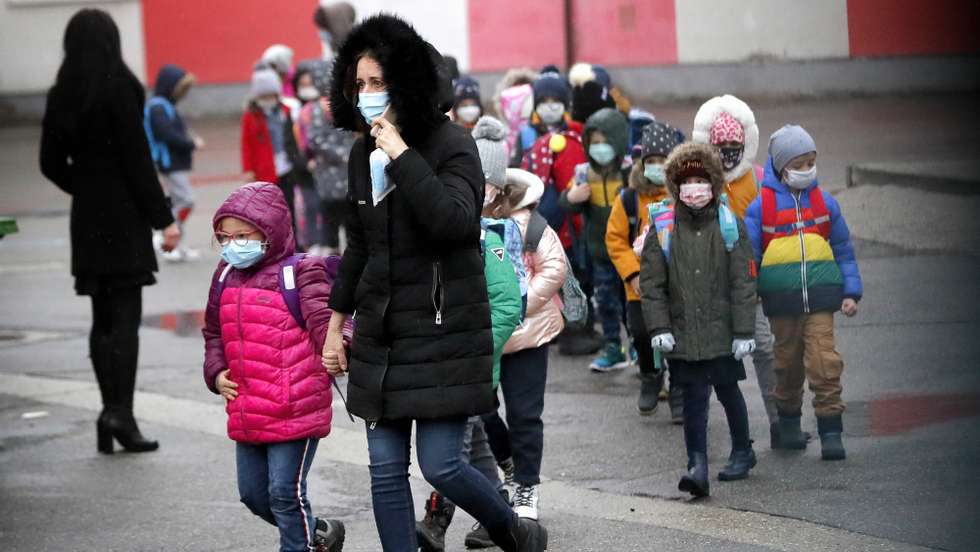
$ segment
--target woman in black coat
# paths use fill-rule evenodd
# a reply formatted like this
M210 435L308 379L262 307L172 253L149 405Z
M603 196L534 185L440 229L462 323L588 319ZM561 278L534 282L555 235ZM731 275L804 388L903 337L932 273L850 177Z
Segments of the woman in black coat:
M324 365L335 374L347 369L341 338L342 321L356 311L356 329L350 353L349 410L367 421L375 517L384 551L416 551L415 522L408 477L411 427L415 420L417 454L424 477L441 493L476 518L504 550L540 550L547 533L534 522L517 519L504 500L481 474L459 460L466 418L493 410L491 320L480 246L480 214L483 199L484 179L477 149L468 132L447 120L439 105L445 83L440 56L411 26L394 16L382 15L367 19L352 31L335 60L330 100L336 127L362 133L352 148L349 164L349 198L355 213L349 221L349 242L331 293L331 308L340 315L332 317L324 352ZM377 164L378 148L391 159L385 169ZM379 201L385 182L395 187Z
M76 293L92 297L93 323L90 335L90 353L104 408L97 422L98 451L111 454L115 437L130 452L156 451L158 444L141 436L132 413L138 354L138 330L142 312L141 287L153 284L157 265L151 237L153 228L164 230L164 250L176 248L180 235L157 178L142 125L144 89L122 60L118 29L107 12L84 8L70 19L64 35L64 59L48 95L40 149L40 169L47 178L72 197L70 230Z

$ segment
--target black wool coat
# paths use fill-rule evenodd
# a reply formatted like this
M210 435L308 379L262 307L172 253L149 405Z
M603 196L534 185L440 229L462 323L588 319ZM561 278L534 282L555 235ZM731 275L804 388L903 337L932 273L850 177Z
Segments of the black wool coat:
M40 152L40 168L43 175L72 197L70 228L72 252L71 270L76 279L108 278L139 281L139 276L150 276L158 267L152 244L152 228L162 229L175 221L160 185L142 125L142 92L126 79L114 77L105 82L88 113L78 117L77 95L49 92L43 124Z
M377 206L373 206L368 156L376 148L371 137L356 140L349 161L349 193L356 215L350 218L348 245L331 293L331 307L340 313L356 313L356 327L349 366L348 405L351 412L367 420L424 419L483 414L493 409L491 318L479 238L484 179L477 148L469 133L445 119L428 137L391 162L386 171L397 187Z

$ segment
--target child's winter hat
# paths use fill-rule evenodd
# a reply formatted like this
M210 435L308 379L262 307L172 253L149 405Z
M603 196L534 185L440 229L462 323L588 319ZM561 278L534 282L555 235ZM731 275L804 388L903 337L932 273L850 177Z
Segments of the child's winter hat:
M282 84L280 79L275 70L269 68L254 70L251 79L250 94L252 98L271 94L280 95L282 92Z
M472 136L477 146L483 171L487 183L503 190L507 180L506 173L508 162L508 157L505 143L508 133L507 127L498 119L488 116L484 116L479 119L472 131Z
M545 73L535 80L532 85L534 93L534 104L537 105L545 98L551 97L560 101L568 108L570 101L570 91L568 83L559 75L551 73Z
M740 122L727 112L722 112L711 125L709 133L709 143L713 145L718 145L727 142L737 142L744 145L745 139L745 132L744 128Z
M678 144L678 131L669 125L658 121L654 121L646 126L643 130L641 141L641 159L653 155L664 156L668 156Z
M787 124L772 134L768 150L777 174L781 173L784 168L795 158L808 153L817 151L814 140L804 128L798 125Z
M269 65L279 73L284 74L288 72L292 64L294 53L290 47L282 44L273 44L267 48L262 55L261 60Z
M548 75L557 77L561 79L561 73L557 66L553 64L548 64L543 67L539 72L539 76L543 76Z
M457 79L454 88L454 93L455 103L458 104L462 101L467 99L471 99L475 100L479 103L481 101L480 94L480 87L478 81L468 75L466 76L462 76Z

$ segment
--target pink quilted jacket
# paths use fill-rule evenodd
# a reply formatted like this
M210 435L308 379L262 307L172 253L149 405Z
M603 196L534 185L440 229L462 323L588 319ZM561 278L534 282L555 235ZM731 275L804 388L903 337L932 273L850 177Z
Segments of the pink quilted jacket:
M528 272L527 308L525 319L514 332L504 347L504 354L541 346L553 340L564 329L564 322L561 312L561 304L558 292L564 282L568 268L565 258L565 254L558 236L549 226L545 231L535 252L526 254L524 259ZM512 214L512 218L520 228L522 235L526 233L526 229L530 218L530 211L523 209Z
M207 386L216 393L215 378L223 370L230 369L230 379L238 384L238 397L227 403L229 437L236 441L252 443L272 443L327 436L330 432L332 416L331 378L320 363L320 356L331 312L328 306L331 280L322 259L308 257L301 260L295 270L301 310L308 330L303 330L290 313L279 289L280 262L294 254L294 241L289 212L282 193L274 184L254 183L235 190L214 216L215 229L222 218L232 216L249 222L264 232L268 244L265 256L257 265L244 270L230 269L222 286L217 282L227 264L220 262L213 278L205 318L205 352L204 375Z

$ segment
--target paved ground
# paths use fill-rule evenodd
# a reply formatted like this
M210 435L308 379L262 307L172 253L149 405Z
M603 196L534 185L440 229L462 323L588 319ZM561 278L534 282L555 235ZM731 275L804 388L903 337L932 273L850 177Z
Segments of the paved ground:
M552 355L545 414L546 434L542 515L552 535L551 551L730 550L976 550L979 537L980 371L978 258L955 250L937 255L869 240L855 229L867 294L859 318L838 322L839 347L847 363L845 378L847 462L821 463L816 445L802 455L769 451L764 414L753 375L743 386L761 462L748 481L724 484L713 480L711 499L692 503L675 490L684 461L683 436L662 411L650 419L637 417L634 405L637 381L632 372L601 376L588 373L586 360ZM270 550L276 545L275 530L257 523L236 500L232 443L224 436L221 403L203 387L200 376L202 341L193 328L194 316L173 314L200 310L216 256L208 250L210 214L233 187L226 176L236 171L237 130L233 121L205 121L195 125L211 145L198 159L199 211L188 226L188 242L205 250L205 259L195 264L162 266L158 285L146 290L137 412L146 433L162 441L158 454L97 456L93 424L99 401L84 349L89 317L87 300L73 296L68 274L67 199L36 172L37 128L0 129L0 215L16 213L22 232L0 242L0 550ZM975 97L841 100L756 106L764 137L784 121L796 120L813 129L821 149L821 175L833 190L842 190L846 165L856 162L968 160L977 152ZM363 430L337 411L335 433L322 443L311 474L310 493L316 511L343 519L349 525L349 550L372 551L379 548L371 514ZM722 409L714 404L710 424L710 456L713 472L728 454L728 437ZM839 195L848 217L873 217L908 231L888 208L871 213L844 193ZM681 123L692 118L695 106L657 106L658 116ZM471 520L462 514L451 530L450 550L459 550ZM428 489L418 477L413 483L418 505Z

